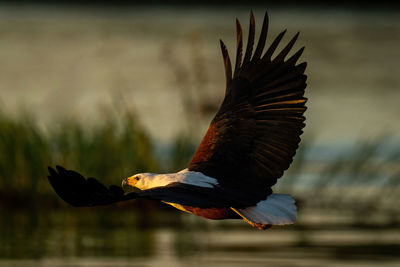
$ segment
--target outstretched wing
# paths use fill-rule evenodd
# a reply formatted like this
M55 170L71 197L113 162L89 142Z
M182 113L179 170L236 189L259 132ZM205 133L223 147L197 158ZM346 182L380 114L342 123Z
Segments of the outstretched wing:
M224 190L223 195L220 187L210 188L180 183L172 183L166 186L153 188L148 190L139 190L136 192L124 193L124 191L120 186L112 185L108 188L102 184L95 178L86 178L77 172L72 170L68 170L58 165L55 170L49 166L49 174L48 179L55 191L64 201L73 206L78 207L85 207L107 205L117 202L130 200L139 198L152 199L184 205L202 208L217 207L228 207L233 204L233 205L242 207L246 200L245 196L241 196L240 192Z
M222 105L212 121L206 134L194 155L188 167L192 171L197 171L217 179L224 188L240 189L242 193L247 194L249 199L247 204L252 205L265 198L272 193L271 187L289 166L300 141L305 118L304 116L306 99L303 95L306 87L306 78L304 74L306 63L296 64L303 51L304 47L299 50L286 60L285 59L296 41L298 34L294 36L284 48L273 59L272 56L286 31L281 32L271 44L263 55L267 35L268 23L268 17L266 13L257 47L253 55L255 24L253 13L251 12L248 42L243 61L242 60L242 31L239 21L236 21L237 29L237 44L236 61L233 73L227 49L221 40L221 47L224 61L226 78L226 92Z
M58 195L66 202L71 205L76 207L106 205L117 202L132 199L137 197L136 193L125 194L121 187L113 185L108 188L106 187L94 178L90 178L86 179L79 173L71 170L67 170L57 165L56 170L50 167L48 168L49 172L48 180Z

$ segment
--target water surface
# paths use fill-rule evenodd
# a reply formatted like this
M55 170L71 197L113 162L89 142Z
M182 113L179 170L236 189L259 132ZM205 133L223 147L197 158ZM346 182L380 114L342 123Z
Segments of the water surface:
M130 211L126 209L114 211L110 209L71 209L61 211L53 210L49 212L42 210L37 213L17 212L4 212L0 220L0 266L187 266L340 266L398 266L400 259L398 252L400 248L400 232L398 227L381 225L359 228L355 225L338 221L324 224L312 222L303 212L296 225L284 227L276 227L266 231L257 231L241 221L229 221L213 222L184 213L167 211L147 212Z

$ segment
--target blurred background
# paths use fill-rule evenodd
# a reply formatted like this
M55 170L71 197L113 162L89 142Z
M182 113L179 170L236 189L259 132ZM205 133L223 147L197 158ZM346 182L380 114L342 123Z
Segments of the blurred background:
M160 1L139 1L128 4L124 2L60 1L47 2L27 1L2 1L0 5L0 266L9 266L217 266L399 266L400 262L400 49L400 13L398 4L382 1L375 5L367 5L361 1L327 1L328 5L318 5L313 1L278 1L245 1L218 1L210 5L200 5L195 1L172 1L170 6ZM185 168L223 98L225 83L219 39L223 39L231 53L235 48L235 17L239 19L247 36L249 12L252 8L256 18L256 37L260 29L264 12L268 10L270 21L269 43L281 30L288 29L284 44L297 32L301 33L295 48L306 47L302 60L307 61L308 84L306 95L309 99L305 132L294 163L274 188L275 192L292 194L298 200L299 214L297 224L285 227L276 227L264 232L253 229L243 221L211 221L183 213L161 203L149 201L135 201L97 208L73 208L62 202L52 190L46 178L48 166L59 164L97 178L106 184L119 184L123 178L139 172L174 172Z

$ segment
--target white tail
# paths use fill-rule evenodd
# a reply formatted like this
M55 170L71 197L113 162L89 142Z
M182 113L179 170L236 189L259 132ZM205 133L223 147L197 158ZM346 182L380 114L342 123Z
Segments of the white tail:
M295 204L295 200L289 195L285 194L273 194L268 196L266 200L258 202L256 206L249 207L244 209L233 209L237 213L247 222L253 226L259 229L266 229L273 225L280 225L293 224L296 219L297 209Z

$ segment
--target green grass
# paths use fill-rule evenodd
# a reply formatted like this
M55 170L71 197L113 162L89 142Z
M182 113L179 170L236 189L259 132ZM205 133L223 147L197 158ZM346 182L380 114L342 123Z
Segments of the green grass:
M126 112L117 113L111 111L101 124L90 129L74 121L66 121L48 126L46 129L39 129L38 125L32 117L25 115L18 118L12 118L0 113L0 185L1 199L11 195L34 198L38 194L45 194L52 190L47 181L47 166L61 165L71 169L79 170L83 174L95 177L106 184L112 184L119 183L122 178L140 172L154 172L158 170L159 164L153 152L152 145L148 136L138 124L133 114Z

